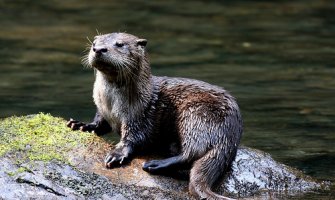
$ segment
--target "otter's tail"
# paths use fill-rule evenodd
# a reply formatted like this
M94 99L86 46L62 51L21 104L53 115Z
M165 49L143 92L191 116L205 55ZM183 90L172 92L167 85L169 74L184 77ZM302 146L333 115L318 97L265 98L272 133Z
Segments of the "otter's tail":
M201 199L216 200L230 200L232 199L215 193L212 190L213 185L219 182L230 167L230 165L234 158L235 158L236 152L225 152L228 150L224 148L214 148L209 151L202 157L195 162L191 170L190 175L189 191L190 191L192 195L197 196ZM228 158L227 155L232 155Z

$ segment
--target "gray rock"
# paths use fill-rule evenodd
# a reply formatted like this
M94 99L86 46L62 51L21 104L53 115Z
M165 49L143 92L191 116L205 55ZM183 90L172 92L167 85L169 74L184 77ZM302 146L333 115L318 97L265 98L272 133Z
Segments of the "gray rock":
M0 165L0 194L0 199L73 199L92 199L115 200L148 199L156 199L160 196L170 196L170 199L188 199L187 194L174 194L168 191L163 191L154 188L150 188L150 192L144 187L130 185L126 185L118 183L113 183L104 176L89 172L84 172L65 164L54 161L46 163L42 162L30 162L29 164L19 165L21 166L15 165L13 160L6 158L2 158Z
M151 175L145 172L141 168L142 164L146 159L136 159L129 165L125 167L109 170L105 169L101 163L99 156L95 159L76 156L77 160L86 163L85 165L76 165L85 167L78 168L54 161L50 162L45 162L37 161L21 164L15 164L15 157L3 157L0 162L0 199L95 199L109 200L155 199L192 199L188 194L188 180L179 180L169 177ZM233 162L232 171L227 178L218 189L218 192L233 197L264 196L264 194L274 193L278 194L282 193L292 195L299 193L322 188L325 184L320 183L305 175L299 171L274 161L269 154L253 149L243 147L239 149L235 162Z
M232 172L226 180L221 186L219 190L238 196L249 196L259 192L269 192L283 193L292 195L312 190L319 189L326 185L325 183L320 183L310 177L305 175L300 171L277 162L267 153L257 150L245 147L241 147L237 152L237 156L232 166Z

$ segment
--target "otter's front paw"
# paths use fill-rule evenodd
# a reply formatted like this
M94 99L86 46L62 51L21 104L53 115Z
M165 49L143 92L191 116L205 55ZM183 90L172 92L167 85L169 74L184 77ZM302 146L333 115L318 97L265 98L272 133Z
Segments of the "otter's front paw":
M73 119L71 119L67 122L67 126L71 128L73 130L80 130L84 132L91 132L95 130L96 129L96 125L94 124L89 123L89 124L84 123Z
M111 152L108 154L107 155L104 161L106 168L111 168L120 167L122 165L126 164L130 161L129 154L125 152L121 149L115 149L115 150Z

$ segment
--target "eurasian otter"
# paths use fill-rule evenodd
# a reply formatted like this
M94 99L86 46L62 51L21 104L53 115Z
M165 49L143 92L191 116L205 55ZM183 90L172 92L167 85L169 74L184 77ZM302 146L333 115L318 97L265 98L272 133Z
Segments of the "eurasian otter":
M108 169L127 163L137 153L154 145L159 146L166 146L173 143L177 144L178 150L176 155L162 160L152 160L144 163L143 169L150 173L159 173L185 166L191 166L189 189L191 194L201 198L212 199L229 199L213 192L212 189L226 173L235 157L242 133L242 120L238 105L233 97L224 89L201 81L183 78L158 77L151 74L148 56L145 48L148 41L130 34L122 33L113 33L96 36L85 63L96 70L96 76L93 93L94 101L97 107L97 112L93 122L86 124L72 119L66 124L74 130L80 129L84 131L94 131L99 135L113 130L121 134L120 142L116 146L105 158L105 164Z

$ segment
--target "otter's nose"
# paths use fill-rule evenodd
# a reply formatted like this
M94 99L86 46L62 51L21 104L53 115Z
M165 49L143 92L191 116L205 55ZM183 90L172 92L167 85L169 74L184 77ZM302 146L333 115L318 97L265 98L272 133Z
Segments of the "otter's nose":
M93 47L93 51L98 54L105 53L108 51L107 48L103 47Z

